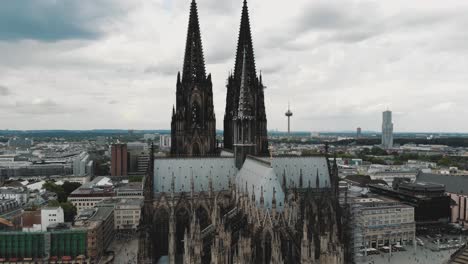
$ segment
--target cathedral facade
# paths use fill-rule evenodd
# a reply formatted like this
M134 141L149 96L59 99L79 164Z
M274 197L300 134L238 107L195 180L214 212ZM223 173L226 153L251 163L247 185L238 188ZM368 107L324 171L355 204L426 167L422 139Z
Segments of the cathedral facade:
M216 133L215 129L216 122L213 104L213 98L211 74L206 75L204 57L196 3L192 2L189 20L185 53L182 76L178 73L177 77L176 92L176 105L173 109L171 127L171 154L179 156L187 156L215 154L216 146Z
M177 105L173 111L172 122L172 156L154 159L145 178L144 201L139 229L140 233L138 263L210 263L214 264L255 263L291 263L326 264L345 263L344 255L342 221L338 199L338 172L335 162L330 166L328 156L268 157L267 122L264 101L264 88L261 75L257 77L247 5L244 0L234 72L228 78L226 108L224 123L224 150L216 149L215 128L215 118L213 110L211 76L206 77L196 3L192 1L183 72L177 79Z
M264 87L261 74L257 77L252 37L247 4L244 0L244 5L242 11L234 68L234 72L228 76L227 83L227 89L226 104L224 120L224 148L234 150L234 145L236 142L236 120L239 116L239 108L243 107L242 103L246 103L246 96L241 94L242 86L248 90L249 102L251 109L250 116L255 121L252 125L252 133L254 146L252 155L263 156L268 155L267 121L264 100Z

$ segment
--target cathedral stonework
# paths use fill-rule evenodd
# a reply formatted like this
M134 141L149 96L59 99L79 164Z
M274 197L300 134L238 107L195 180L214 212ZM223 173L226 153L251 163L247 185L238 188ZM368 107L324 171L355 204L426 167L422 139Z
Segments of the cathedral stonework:
M242 108L242 97L241 93L242 85L249 90L250 102L252 109L251 115L255 121L251 126L253 137L252 139L255 144L252 154L259 156L268 156L267 121L264 100L264 86L262 80L262 76L258 77L256 71L255 59L248 10L246 1L244 1L239 32L236 56L235 60L234 73L229 75L227 82L227 92L225 113L224 122L224 147L231 150L235 149L234 144L236 143L235 130L236 122L239 112L239 108Z
M216 134L215 127L216 123L213 105L213 99L211 75L206 76L205 65L196 3L192 2L187 34L187 38L182 78L179 71L177 76L176 105L173 109L171 127L171 155L203 155L214 154L216 150Z
M279 263L334 264L345 263L341 212L338 199L338 170L335 162L331 167L327 155L321 156L268 157L268 144L266 130L266 119L262 78L256 75L247 5L244 0L234 73L229 76L224 125L224 150L217 151L215 147L215 129L210 76L206 77L205 73L196 5L193 0L191 9L183 76L177 80L177 106L173 113L172 127L173 143L170 157L154 158L145 179L144 195L145 199L139 230L140 234L138 263L204 263L210 264Z

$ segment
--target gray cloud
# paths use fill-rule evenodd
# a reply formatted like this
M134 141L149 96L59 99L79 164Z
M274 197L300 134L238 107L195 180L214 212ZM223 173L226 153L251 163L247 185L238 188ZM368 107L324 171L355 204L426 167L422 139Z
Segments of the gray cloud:
M374 1L360 0L293 0L286 4L282 1L257 0L248 2L258 71L262 70L264 83L268 88L265 93L269 129L286 129L284 114L289 100L294 113L292 129L307 130L352 130L359 126L367 130L379 130L382 111L389 107L394 113L396 131L435 131L439 130L468 131L468 125L458 120L459 116L468 114L463 98L468 97L467 83L468 53L466 34L461 34L468 25L468 3L457 0L425 0L424 6L417 0ZM190 1L174 0L91 0L33 1L20 0L14 2L30 5L24 10L7 9L19 17L5 16L5 8L1 7L0 27L0 79L12 94L0 97L0 109L8 114L2 121L4 127L25 129L48 128L168 128L170 124L170 112L175 100L175 78L182 67ZM207 71L212 73L214 98L218 129L222 129L226 92L225 84L228 73L233 68L242 1L197 0ZM25 27L7 28L3 25L7 19ZM32 25L36 33L25 30ZM432 122L425 122L429 113ZM29 9L38 7L37 13ZM65 118L64 113L74 118Z
M74 113L78 111L82 111L83 109L70 106L63 105L51 99L37 98L29 101L21 100L16 101L11 109L15 112L25 115L45 115L43 114L52 115L58 115L70 113Z
M144 72L144 73L149 74L157 74L165 76L176 76L178 71L179 71L179 67L177 64L170 62L162 62L155 64L145 67Z
M94 39L98 37L103 33L99 27L96 27L96 21L104 20L117 13L120 9L116 5L117 1L113 2L108 0L84 0L80 1L68 0L53 1L45 0L41 1L31 0L16 0L14 1L3 1L0 10L0 40L10 40L33 39L43 41L53 41L71 39Z
M11 95L12 92L11 91L9 87L2 85L0 85L0 96L6 96Z
M345 43L349 44L361 42L377 36L398 32L402 30L406 31L411 30L417 31L450 23L468 26L468 20L464 9L442 9L435 12L431 9L427 10L421 9L404 9L399 12L388 15L384 7L373 2L363 1L359 2L353 1L324 1L320 0L310 2L301 9L298 16L293 19L292 22L275 30L271 29L272 34L267 39L265 47L272 48L283 46L289 50L296 51L301 51L327 44L328 43ZM298 39L307 35L311 34L316 37L306 42L298 42Z
M208 50L205 60L210 64L218 64L223 63L229 60L234 56L234 52L228 47L215 47L212 49Z
M301 15L297 18L297 32L306 32L312 30L326 30L342 28L351 28L362 23L366 18L362 13L355 16L353 16L353 9L350 10L351 5L349 2L325 1L320 1L317 3L312 2L304 8ZM343 6L349 7L346 10Z

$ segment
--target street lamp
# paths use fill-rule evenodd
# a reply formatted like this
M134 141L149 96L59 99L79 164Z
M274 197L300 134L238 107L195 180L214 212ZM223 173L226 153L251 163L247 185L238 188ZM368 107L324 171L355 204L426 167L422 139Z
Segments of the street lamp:
M387 233L389 244L389 256L388 260L390 263L390 259L392 255L392 247L391 236L396 233L392 231L387 231Z

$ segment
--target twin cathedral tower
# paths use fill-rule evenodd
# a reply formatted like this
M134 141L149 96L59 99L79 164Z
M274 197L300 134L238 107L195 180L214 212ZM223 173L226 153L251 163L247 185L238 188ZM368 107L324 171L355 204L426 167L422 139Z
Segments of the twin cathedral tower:
M218 154L216 135L216 119L213 104L212 79L210 74L206 74L200 29L196 1L192 0L191 6L182 76L179 71L177 78L176 104L173 109L171 125L171 154L177 156L192 156ZM224 120L224 148L233 151L236 157L236 166L240 168L247 155L264 156L268 155L267 123L264 100L264 88L261 75L257 76L248 11L247 2L244 0L234 70L227 78L227 87L226 106Z
M139 228L140 239L139 244L138 263L158 263L166 258L170 264L236 264L251 263L274 264L285 263L322 264L343 264L345 256L343 222L338 196L338 170L336 159L332 167L328 161L328 156L282 156L268 157L267 123L264 100L264 88L261 75L257 76L247 4L244 0L234 69L227 79L227 91L224 121L224 145L221 151L216 140L216 120L213 104L212 77L206 73L196 2L192 0L191 6L183 70L177 77L176 104L173 109L171 128L171 156L152 158L144 182L144 201Z

